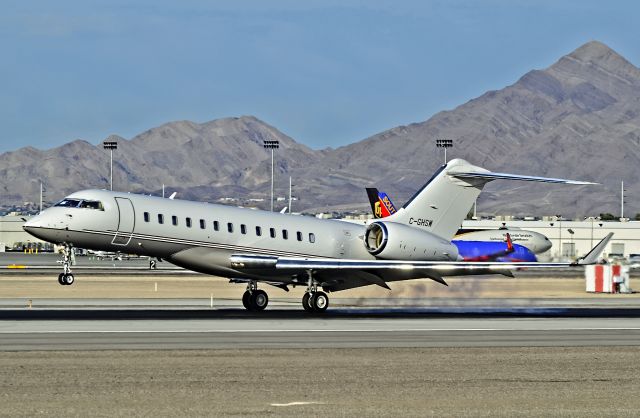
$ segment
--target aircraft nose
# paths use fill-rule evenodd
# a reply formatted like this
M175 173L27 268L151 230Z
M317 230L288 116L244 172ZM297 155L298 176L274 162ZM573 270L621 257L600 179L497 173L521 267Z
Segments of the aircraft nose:
M38 215L26 221L22 226L24 230L28 232L29 230L34 228L41 227L42 225L42 220L41 216Z
M46 234L47 229L45 229L46 225L45 224L45 220L42 215L38 215L26 221L22 226L23 230L35 237L43 240L48 241Z
M544 252L549 250L550 248L551 250L552 245L551 241L547 238L544 239L546 240L542 242L541 247L541 252Z

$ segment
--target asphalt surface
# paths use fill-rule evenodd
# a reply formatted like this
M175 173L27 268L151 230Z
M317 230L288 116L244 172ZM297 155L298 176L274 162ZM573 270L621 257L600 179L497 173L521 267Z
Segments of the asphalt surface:
M640 405L640 333L640 298L636 295L586 295L581 278L516 280L494 279L480 281L454 280L450 289L419 281L394 284L393 293L366 288L333 298L325 315L309 315L300 309L301 288L288 293L271 289L269 309L260 313L245 312L239 300L243 287L205 276L157 277L143 274L109 276L86 274L73 286L60 286L49 276L14 274L0 277L0 416L375 416L637 416Z
M170 309L84 309L58 310L42 309L0 310L0 350L85 350L274 348L380 348L419 347L602 346L640 346L640 311L636 309L528 309L526 313L508 309L502 312L495 308L490 312L468 310L464 314L436 309L352 309L335 309L324 315L310 315L295 309L279 309L256 313L245 312L241 309L190 310Z
M144 257L111 254L102 256L93 255L81 256L76 256L72 270L98 272L122 273L150 272L150 258ZM62 255L53 253L32 254L15 252L0 253L0 274L35 274L45 272L60 272L62 268ZM166 272L176 273L188 271L167 262L156 262L156 267L152 272L159 274Z
M270 416L313 417L321 416L440 417L490 416L635 417L640 409L640 350L636 347L574 347L398 348L263 349L87 351L78 346L76 351L3 352L0 356L0 416L23 417L81 417Z

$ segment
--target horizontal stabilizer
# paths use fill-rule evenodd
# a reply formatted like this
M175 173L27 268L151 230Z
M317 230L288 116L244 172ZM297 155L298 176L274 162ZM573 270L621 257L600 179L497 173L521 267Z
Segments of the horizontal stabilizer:
M459 178L471 178L484 179L488 181L503 179L504 180L509 180L528 181L549 183L579 185L593 185L597 183L582 181L553 178L512 174L489 172L459 172L451 171L447 174Z

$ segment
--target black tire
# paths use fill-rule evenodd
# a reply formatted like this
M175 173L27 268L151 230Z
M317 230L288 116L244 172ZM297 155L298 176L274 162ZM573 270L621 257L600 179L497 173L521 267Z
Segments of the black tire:
M65 273L60 273L58 277L58 283L61 285L66 285L64 278L63 280L64 274Z
M249 291L245 291L242 297L242 302L244 307L248 310L252 310L252 308L250 302L251 294Z
M267 307L269 299L267 293L262 290L255 290L251 295L250 302L253 310L258 311L262 311Z
M68 274L66 275L65 276L65 284L67 285L71 285L75 282L75 278L74 278L73 274Z
M311 293L306 292L308 293L305 293L302 299L302 305L305 311L310 312L314 311L313 310L310 304L311 294Z
M320 291L314 293L309 304L313 307L313 311L318 313L322 313L326 311L329 305L329 299L326 293Z

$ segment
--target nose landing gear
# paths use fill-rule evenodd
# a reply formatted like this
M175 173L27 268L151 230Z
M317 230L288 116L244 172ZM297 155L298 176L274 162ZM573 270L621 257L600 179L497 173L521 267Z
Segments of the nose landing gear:
M71 259L72 255L72 245L65 245L63 251L63 262L62 260L63 268L63 273L60 273L58 277L58 281L60 285L71 285L76 281L71 271L71 267L72 261Z

